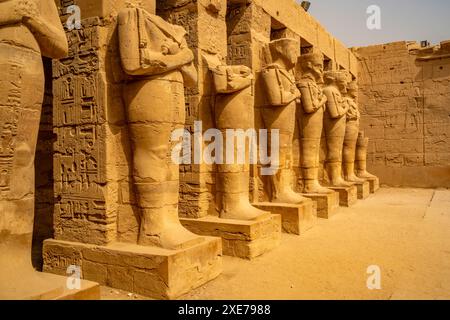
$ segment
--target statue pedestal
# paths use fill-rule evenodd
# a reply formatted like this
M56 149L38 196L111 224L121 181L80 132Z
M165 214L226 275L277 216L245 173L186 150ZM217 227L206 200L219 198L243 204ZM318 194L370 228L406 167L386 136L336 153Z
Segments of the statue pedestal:
M335 215L336 211L339 206L339 194L336 192L332 193L326 194L302 194L303 196L312 200L317 203L317 217L319 218L328 219Z
M335 191L339 193L339 206L345 207L349 207L353 205L357 202L358 198L358 192L357 187L355 184L354 186L348 187L326 187L328 188Z
M363 182L356 182L355 184L357 188L357 195L358 199L363 200L369 197L370 195L370 183L367 181Z
M281 240L281 215L271 215L259 221L249 221L224 219L214 216L207 216L203 218L196 219L186 218L180 218L181 223L190 231L197 234L207 236L222 237L223 254L225 255L237 257L245 259L253 259L271 250L279 245Z
M123 243L116 243L106 246L101 246L55 240L45 240L44 245L44 271L56 274L66 274L66 270L69 265L76 265L81 267L83 278L98 282L100 284L158 299L174 299L196 288L217 277L222 272L221 247L221 240L216 238L206 238L204 242L192 247L179 250L170 250L154 247L149 247Z
M44 286L39 286L33 285L33 282L29 283L25 280L23 282L27 284L26 288L14 288L14 292L0 292L0 301L5 299L10 300L100 300L100 288L99 284L91 281L81 280L80 287L79 289L71 289L67 288L67 276L65 272L63 276L39 272L36 271L33 276L33 280L40 279Z
M254 203L253 206L259 209L280 215L282 220L282 232L290 234L301 235L315 225L317 221L317 214L316 203L308 198L307 201L297 205L290 204L268 203L270 202L258 203Z
M370 193L376 193L380 188L380 184L378 176L373 178L364 178L368 183L369 181L370 187Z

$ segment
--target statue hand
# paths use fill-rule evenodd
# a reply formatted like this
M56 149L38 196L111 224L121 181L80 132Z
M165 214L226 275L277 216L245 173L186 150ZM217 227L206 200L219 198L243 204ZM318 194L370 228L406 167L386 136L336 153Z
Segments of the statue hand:
M299 92L301 91L296 88L298 87L292 87L291 92L296 98L296 99L300 99L302 96L301 92Z
M182 61L181 65L182 64L188 64L194 61L194 55L192 51L190 49L186 48L177 53L176 56L180 57L180 58Z
M251 75L252 73L251 69L245 66L239 66L239 72L241 76L247 77Z
M326 104L328 101L327 95L326 97L325 94L322 98L322 99L319 104L319 106L320 104L319 109L326 106Z
M168 45L168 47L169 53L173 55L179 53L181 51L180 46L176 43L174 42Z

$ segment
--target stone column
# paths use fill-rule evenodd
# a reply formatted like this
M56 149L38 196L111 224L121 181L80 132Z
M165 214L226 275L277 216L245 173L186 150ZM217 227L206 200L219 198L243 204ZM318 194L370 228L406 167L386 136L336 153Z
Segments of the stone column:
M154 245L168 249L180 249L202 242L203 238L189 232L180 224L178 216L179 166L171 160L172 149L175 141L171 141L172 132L184 126L185 116L184 82L197 83L197 71L192 64L193 54L187 46L185 38L185 30L181 27L171 25L159 17L141 8L126 8L119 13L118 20L119 46L122 66L129 78L123 88L128 127L131 140L133 161L132 166L134 191L137 197L140 215L139 245Z
M264 128L261 115L261 108L264 104L265 96L264 92L260 89L262 85L261 80L261 71L266 61L265 48L271 37L271 17L258 5L253 1L243 0L227 1L228 7L226 18L228 48L227 63L230 65L243 65L252 69L255 78L254 83L255 128L258 129ZM250 185L251 191L250 195L253 202L263 201L267 201L269 197L264 187L266 178L260 176L258 166L252 165L250 169L251 173Z
M368 197L370 193L370 184L365 180L357 177L355 170L355 160L358 136L360 124L360 112L359 112L357 99L358 87L356 81L351 81L347 89L347 93L344 98L349 106L347 114L346 132L345 135L343 153L343 175L345 180L356 184L358 191L358 199L364 199Z
M216 150L222 153L222 163L218 165L216 201L220 218L242 220L260 220L269 216L271 212L266 212L251 206L249 197L250 159L249 151L252 141L256 142L256 136L251 137L251 130L254 130L254 93L253 82L254 78L251 69L245 66L226 66L215 57L205 56L209 63L213 75L215 91L217 94L214 102L213 109L216 127L223 134L223 150ZM228 139L233 139L233 150L229 150L225 147L229 144ZM234 133L231 138L226 132L231 129ZM244 157L244 163L236 163L240 157ZM245 151L237 144L244 142ZM228 163L227 159L233 156L233 163ZM224 150L234 152L232 155L225 154ZM240 132L244 136L237 136Z
M279 168L275 175L270 177L271 187L271 198L272 202L294 204L300 204L306 199L294 191L294 173L292 169L293 162L292 158L293 154L293 140L296 120L295 119L297 102L301 95L295 84L295 79L293 71L299 55L300 44L294 39L285 38L272 41L269 45L270 54L272 63L267 65L262 74L264 86L262 87L266 93L267 102L265 106L262 110L262 115L265 126L268 130L279 130Z
M203 53L219 55L223 57L227 56L225 17L227 10L227 0L221 0L173 0L169 1L163 0L157 0L157 14L174 25L182 26L187 32L187 44L194 54L194 62L198 70L198 84L185 90L186 110L186 118L185 127L191 134L193 143L204 150L205 145L198 137L198 135L194 136L196 129L202 134L209 129L214 127L214 120L211 106L215 96L212 78L207 64L202 58ZM191 164L184 164L180 166L180 216L188 218L201 218L215 213L215 188L216 184L215 175L217 168L213 165L206 164L202 161L196 164L193 155ZM195 127L195 123L199 124L201 120L201 127ZM194 151L194 145L191 150Z
M329 71L325 73L325 85L324 92L327 98L327 112L324 120L327 146L327 153L326 168L330 185L336 187L348 187L352 185L344 181L342 174L342 156L346 125L346 114L349 108L347 101L345 101L342 95L346 93L347 89L347 78L345 72L339 71Z
M341 206L352 206L357 200L357 187L352 183L348 182L343 179L342 170L342 161L346 127L346 115L349 109L348 101L344 100L343 95L347 93L348 79L348 73L344 71L327 71L325 74L325 83L324 92L327 97L326 111L324 121L327 154L325 163L325 167L327 175L329 188L339 192Z
M356 148L359 130L360 115L356 99L357 99L357 95L358 89L356 81L351 81L347 89L347 93L344 97L349 107L346 117L347 118L346 131L344 142L343 157L343 172L345 180L351 182L361 182L365 181L356 176L355 171L355 162Z
M55 167L54 178L56 202L55 209L55 239L44 242L44 270L65 276L68 265L80 266L84 279L94 280L101 284L157 298L174 298L216 277L221 271L221 239L195 236L181 226L178 219L178 166L168 162L166 156L171 146L170 133L185 123L184 111L183 82L194 80L197 75L192 65L192 53L186 51L184 34L154 14L156 2L152 0L139 1L77 0L60 2L60 12L63 22L67 17L67 7L74 4L80 7L83 19L81 28L66 32L70 46L69 57L54 63L54 129L57 138L54 159ZM142 24L128 23L127 13L131 11L145 12ZM179 51L190 61L178 65L174 53ZM154 59L155 54L163 57L170 70L160 69L163 64ZM174 33L174 37L163 37L164 33ZM146 30L152 36L145 39ZM147 90L138 90L141 85Z
M323 129L323 121L327 99L322 90L321 85L323 82L323 68L324 58L321 53L308 53L299 58L301 73L296 75L300 78L297 83L301 93L301 104L299 104L297 116L301 140L301 164L303 180L303 192L309 194L315 193L322 194L333 193L332 190L322 187L319 182L319 165L320 145Z

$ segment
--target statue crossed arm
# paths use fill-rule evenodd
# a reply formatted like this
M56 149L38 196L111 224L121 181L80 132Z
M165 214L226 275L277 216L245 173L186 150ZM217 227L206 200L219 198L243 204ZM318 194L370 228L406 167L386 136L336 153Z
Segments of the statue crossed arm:
M295 77L275 63L266 67L266 69L262 71L262 76L264 80L264 84L266 87L266 94L270 105L278 107L281 106L285 106L300 98L301 94L297 88L295 84Z
M193 61L194 57L192 52L188 47L185 39L183 37L178 44L176 39L171 40L166 36L157 28L149 24L140 25L140 19L158 19L158 17L148 15L144 12L134 9L126 9L119 13L118 20L119 25L120 51L123 69L126 73L133 76L152 75L162 74L171 71L177 70ZM146 30L140 29L151 28L152 39L147 39L148 35ZM141 14L146 16L140 17Z
M301 93L301 100L302 106L304 111L309 114L313 113L322 108L324 108L328 100L326 95L322 94L321 90L314 88L311 84L299 84L298 86ZM314 94L313 90L317 90L317 95Z
M324 92L327 98L327 103L328 109L330 116L332 119L336 119L341 117L346 114L349 108L349 105L343 100L341 95L336 93L332 90L328 89L325 89Z
M214 76L216 92L219 93L233 93L251 86L253 79L253 75L250 69L244 66L236 65L238 66L230 66L222 65L216 67L213 72Z

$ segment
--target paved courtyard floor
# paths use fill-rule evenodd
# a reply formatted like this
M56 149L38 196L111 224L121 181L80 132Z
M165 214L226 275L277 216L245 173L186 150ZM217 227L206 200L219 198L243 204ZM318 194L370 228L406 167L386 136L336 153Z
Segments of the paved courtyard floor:
M224 271L218 278L180 298L183 299L450 299L450 190L438 190L383 188L374 195L350 208L339 208L338 214L329 220L319 220L316 226L301 237L283 234L281 246L269 253L252 261L228 257L223 257ZM367 280L370 275L366 272L370 266L379 266L381 273L381 290L368 290ZM142 297L125 293L114 289L102 288L103 299L145 299Z

